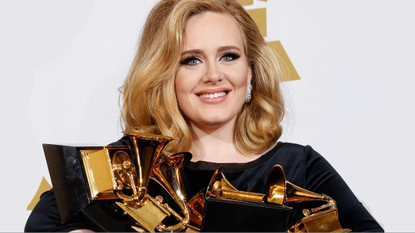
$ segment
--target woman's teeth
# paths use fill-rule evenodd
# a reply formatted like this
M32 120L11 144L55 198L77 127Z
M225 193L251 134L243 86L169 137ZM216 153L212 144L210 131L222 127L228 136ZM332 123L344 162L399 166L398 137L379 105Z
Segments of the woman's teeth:
M210 99L215 98L222 97L226 95L226 92L218 92L220 93L209 94L205 94L199 95L199 97L205 99L209 98Z

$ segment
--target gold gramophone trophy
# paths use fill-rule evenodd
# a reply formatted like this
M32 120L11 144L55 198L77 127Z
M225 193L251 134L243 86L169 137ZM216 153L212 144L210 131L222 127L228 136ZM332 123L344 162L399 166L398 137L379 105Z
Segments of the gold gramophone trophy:
M70 146L43 144L44 150L62 222L66 222L75 219L85 222L95 231L173 232L226 231L286 231L288 217L291 211L291 204L310 201L321 201L326 203L316 208L302 210L304 217L288 229L289 232L344 232L350 230L342 228L338 220L338 213L335 200L323 194L317 194L299 187L287 181L281 165L275 165L269 174L264 194L258 193L239 191L225 178L223 168L217 169L206 189L201 191L187 203L183 190L182 174L183 162L191 160L191 154L186 152L161 157L161 150L174 138L148 134L138 134L126 132L134 146L106 146L102 147Z
M336 202L330 197L324 194L318 194L299 187L286 180L285 174L282 167L279 165L274 165L270 172L266 183L264 201L281 205L287 205L304 202L315 201L321 201L326 203L316 208L308 209L303 209L303 214L305 216L287 230L290 232L348 232L352 230L342 228L338 219L338 212Z
M205 219L208 214L205 208L209 208L208 203L209 199L223 199L230 203L235 202L240 204L242 208L249 203L260 203L279 206L288 206L292 204L313 201L320 201L326 203L316 208L302 210L304 217L296 222L293 226L289 227L288 232L348 232L351 230L342 228L338 220L338 212L335 201L327 195L315 193L302 188L295 185L286 180L284 171L281 166L277 164L271 169L267 180L264 194L260 193L247 192L238 190L225 178L223 167L219 167L215 172L211 179L206 191L203 190L193 197L188 203L191 214L191 219L194 224L199 226L204 230L204 224L211 225L211 223L206 223ZM288 215L280 215L280 219L275 219L274 221L282 221ZM240 231L244 231L244 229L236 228L227 228L230 229L236 229ZM202 213L204 217L201 219ZM273 220L268 220L268 223ZM230 220L226 219L225 222Z
M62 221L66 222L75 217L81 218L97 231L127 231L150 232L159 231L164 232L195 231L199 229L189 226L189 214L186 201L182 193L181 168L184 160L190 160L191 153L182 153L161 157L159 152L174 138L156 135L127 133L134 145L133 154L129 146L80 147L43 144L43 145ZM170 207L167 203L163 202L163 198L160 194L154 197L148 194L148 189L150 177L153 173L152 181L161 185L168 195L172 197L179 207L178 211ZM165 219L176 218L169 224L164 223Z

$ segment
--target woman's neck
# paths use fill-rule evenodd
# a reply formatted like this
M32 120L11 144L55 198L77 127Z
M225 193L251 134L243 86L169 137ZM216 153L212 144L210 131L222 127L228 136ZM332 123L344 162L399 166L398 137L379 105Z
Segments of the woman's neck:
M199 127L191 123L191 129L193 140L191 149L193 155L192 160L193 162L200 161L212 162L221 163L242 163L251 161L259 157L259 155L255 155L249 156L242 154L236 147L233 140L234 122L229 122L229 124L226 124L219 127Z

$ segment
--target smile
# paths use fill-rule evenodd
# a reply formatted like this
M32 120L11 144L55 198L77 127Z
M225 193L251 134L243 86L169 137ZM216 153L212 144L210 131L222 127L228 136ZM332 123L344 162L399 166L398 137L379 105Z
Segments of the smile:
M228 93L226 92L217 92L219 93L209 94L204 94L198 95L200 98L205 99L212 99L225 96Z

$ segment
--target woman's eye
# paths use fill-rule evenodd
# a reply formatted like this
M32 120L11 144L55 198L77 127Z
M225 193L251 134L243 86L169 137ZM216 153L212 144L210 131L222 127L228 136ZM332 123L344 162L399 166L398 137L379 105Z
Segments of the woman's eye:
M186 58L181 61L180 62L181 65L195 65L200 63L201 62L200 59L199 59L196 57L189 57L187 58Z
M239 55L235 53L228 53L224 54L221 58L221 60L226 61L232 61L237 59L240 58L240 55Z

